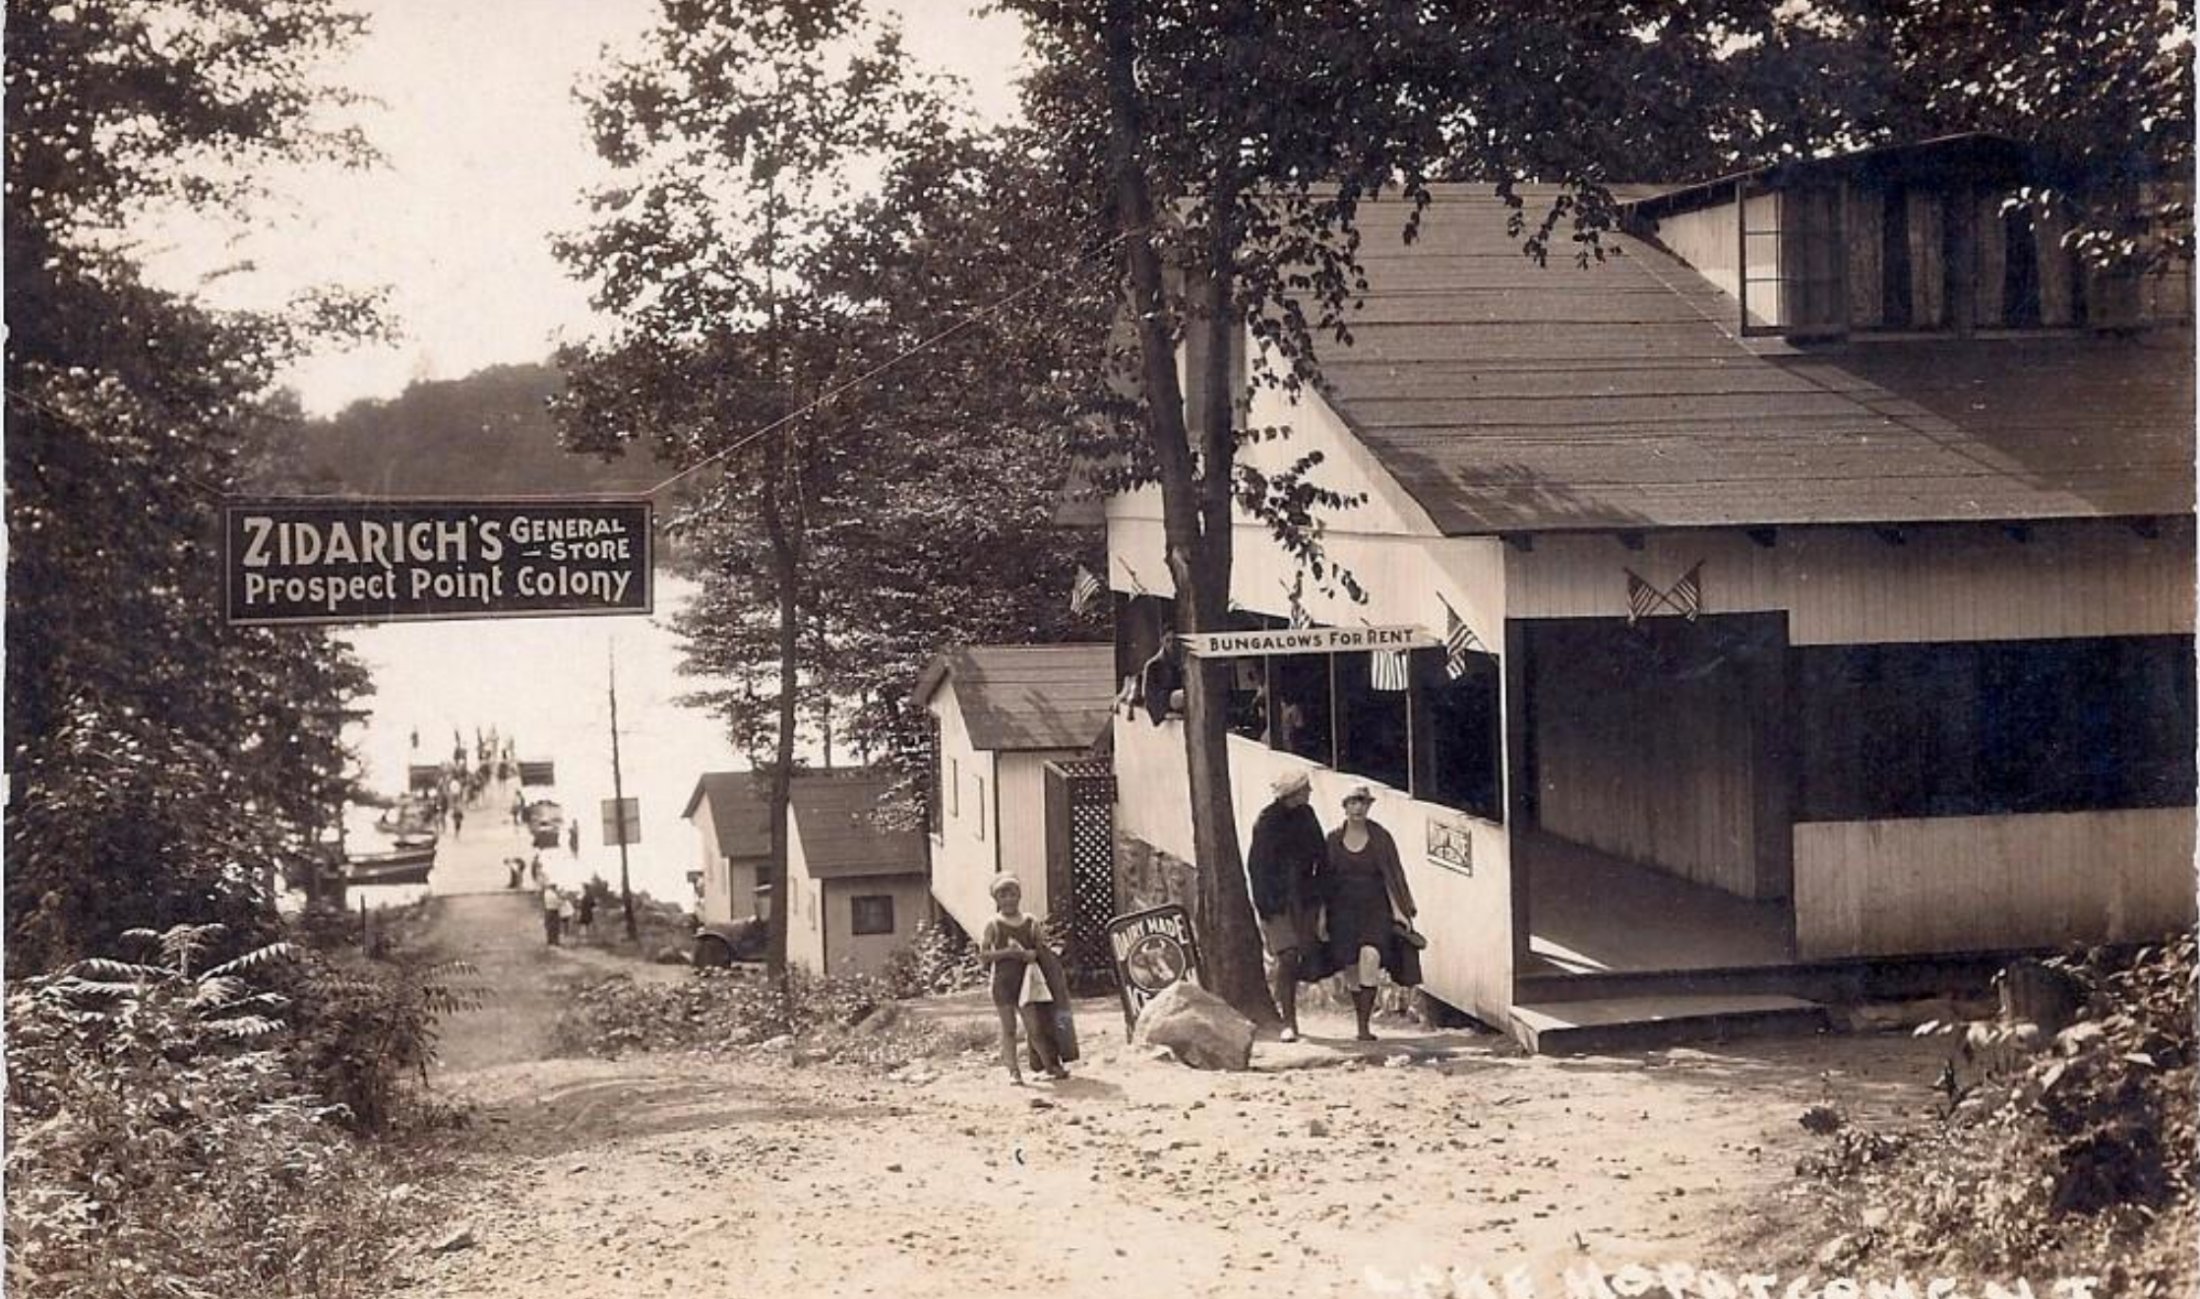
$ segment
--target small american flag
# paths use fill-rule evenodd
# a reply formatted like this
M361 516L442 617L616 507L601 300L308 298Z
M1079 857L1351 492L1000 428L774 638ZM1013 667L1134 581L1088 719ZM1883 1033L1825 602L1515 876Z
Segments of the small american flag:
M1624 570L1627 580L1628 622L1632 624L1663 607L1693 622L1702 612L1702 588L1701 571L1703 564L1700 560L1677 580L1669 590L1661 590L1630 570Z
M1370 653L1370 683L1373 690L1380 692L1402 692L1408 688L1409 674L1408 652L1402 650L1390 651L1377 650Z
M1093 600L1103 593L1103 587L1099 579L1081 564L1077 569L1070 597L1069 606L1073 615L1083 615Z
M1468 668L1467 655L1482 646L1472 629L1446 603L1447 629L1444 642L1446 652L1445 671L1448 680L1455 680L1464 675Z
M1675 583L1668 594L1668 604L1689 621L1695 621L1701 613L1702 599L1701 571L1703 564L1699 561Z

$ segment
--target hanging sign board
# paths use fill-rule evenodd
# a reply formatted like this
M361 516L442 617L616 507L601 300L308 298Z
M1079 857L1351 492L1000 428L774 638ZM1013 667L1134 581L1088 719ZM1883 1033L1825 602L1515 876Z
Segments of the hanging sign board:
M1178 980L1196 976L1198 965L1196 943L1189 914L1182 905L1170 904L1116 917L1107 924L1107 934L1125 1014L1127 1032L1134 1030L1138 1014L1148 1002Z
M235 625L312 624L651 612L651 505L647 500L433 501L334 501L315 499L227 503L225 507L223 560L228 620Z
M1233 632L1179 634L1175 639L1190 653L1201 658L1407 650L1440 645L1440 639L1412 625L1355 628L1329 627Z
M638 798L601 799L603 842L604 846L618 846L622 844L635 844L641 841Z

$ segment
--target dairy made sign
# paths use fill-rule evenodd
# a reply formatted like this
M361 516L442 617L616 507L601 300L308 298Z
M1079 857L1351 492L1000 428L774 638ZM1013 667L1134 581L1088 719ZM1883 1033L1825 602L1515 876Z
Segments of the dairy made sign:
M646 500L444 501L289 501L230 502L224 506L223 562L228 620L241 625L339 623L651 612L651 506Z
M1201 657L1225 657L1408 650L1439 645L1441 641L1418 627L1402 626L1348 628L1330 627L1234 632L1180 634L1177 638L1188 653Z

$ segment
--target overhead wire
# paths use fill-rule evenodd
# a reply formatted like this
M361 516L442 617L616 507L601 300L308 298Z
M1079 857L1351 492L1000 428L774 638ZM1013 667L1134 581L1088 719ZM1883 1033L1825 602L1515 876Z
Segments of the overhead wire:
M1065 266L1047 274L983 308L970 313L875 366L831 388L784 415L740 437L727 446L649 488L641 495L651 497L826 405L847 392L872 381L889 370L932 349L961 332L1006 310L1017 302L1058 281L1132 237L1142 234L1143 230L1125 231L1084 253Z

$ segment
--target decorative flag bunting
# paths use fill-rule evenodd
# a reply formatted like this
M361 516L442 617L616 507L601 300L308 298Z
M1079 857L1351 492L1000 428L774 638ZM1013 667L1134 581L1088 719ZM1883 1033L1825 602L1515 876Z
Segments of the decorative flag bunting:
M1446 610L1447 626L1444 642L1446 653L1445 670L1447 679L1456 680L1466 673L1468 666L1466 657L1470 652L1487 651L1473 631L1456 613L1449 604L1439 598Z
M1370 653L1370 683L1373 690L1381 692L1402 692L1408 688L1409 674L1408 652L1401 650L1391 651L1377 650Z
M1631 625L1662 607L1691 621L1696 621L1702 610L1702 594L1701 571L1704 562L1699 561L1668 589L1661 589L1646 581L1630 569L1624 570L1627 581L1628 621Z
M1083 615L1093 600L1102 594L1103 588L1099 579L1081 564L1077 569L1068 607L1073 615Z

